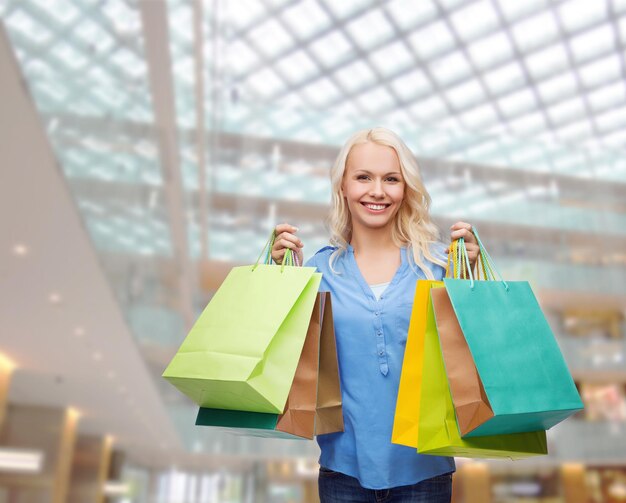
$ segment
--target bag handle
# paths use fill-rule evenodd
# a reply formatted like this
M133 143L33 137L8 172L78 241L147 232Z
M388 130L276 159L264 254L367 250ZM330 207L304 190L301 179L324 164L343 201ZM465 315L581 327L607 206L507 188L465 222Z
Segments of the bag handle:
M450 277L450 268L452 265L452 277L456 279L470 278L470 288L474 289L474 276L470 266L469 259L464 238L460 238L451 242L445 277ZM479 254L477 260L477 269L476 280L481 280L480 275L482 270L485 281L493 281L500 280L508 291L509 287L495 266L494 262L481 241L477 230L473 227L472 232L476 238L479 248Z
M262 256L263 260L262 264L267 265L272 265L271 251L276 239L276 233L273 229L268 239L268 240L261 251L252 269L254 271L259 264ZM296 253L288 248L285 253L281 266L281 273L283 272L286 265L293 266L299 266L299 260Z
M494 281L498 279L501 281L507 291L510 289L507 283L502 277L495 265L493 260L483 244L477 231L473 226L472 232L476 238L479 248L479 259L486 279ZM457 260L460 262L463 260L463 267L460 263L457 270L463 270L464 276L469 276L470 280L470 288L474 289L474 278L470 266L466 246L463 238L459 238L458 241L459 256Z

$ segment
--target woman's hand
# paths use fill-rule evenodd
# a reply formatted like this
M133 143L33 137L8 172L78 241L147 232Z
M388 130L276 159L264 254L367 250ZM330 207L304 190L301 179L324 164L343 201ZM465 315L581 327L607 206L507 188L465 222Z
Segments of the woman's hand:
M293 250L296 254L300 264L303 265L303 252L302 254L303 243L295 234L299 229L287 223L283 223L276 226L274 231L276 236L271 252L272 259L278 264L282 264L283 259L287 248Z
M453 241L462 237L464 240L471 268L473 271L477 260L479 252L479 247L476 239L473 233L471 224L460 221L451 226L450 230L451 230L450 236Z

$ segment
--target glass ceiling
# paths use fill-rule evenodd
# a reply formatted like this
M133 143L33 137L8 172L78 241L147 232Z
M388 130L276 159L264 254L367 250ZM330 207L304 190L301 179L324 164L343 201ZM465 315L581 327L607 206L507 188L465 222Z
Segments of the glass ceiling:
M194 39L194 1L166 0L165 21L155 32L171 51L170 82L157 82L151 74L143 14L164 4L134 0L3 0L0 13L29 88L74 197L134 331L148 353L153 345L176 345L183 335L175 301L178 287L162 263L145 260L174 260L170 209L166 203L169 174L164 171L162 137L166 132L155 120L154 86L171 91L177 153L173 169L180 171L184 205L181 209L191 259L199 258L201 237L197 123L199 108L204 114L209 233L211 258L246 262L255 259L273 221L298 216L309 254L327 241L322 222L329 197L328 169L340 144L356 129L382 124L400 133L421 160L436 218L454 217L462 204L468 218L556 231L626 235L626 212L620 199L626 179L626 0L597 1L411 0L332 2L328 0L217 0L204 2L202 44ZM577 184L588 191L591 207L563 205L564 187ZM196 101L196 54L202 52L203 101ZM189 414L164 387L176 421L183 424ZM196 292L196 310L207 300ZM611 182L622 191L610 195Z

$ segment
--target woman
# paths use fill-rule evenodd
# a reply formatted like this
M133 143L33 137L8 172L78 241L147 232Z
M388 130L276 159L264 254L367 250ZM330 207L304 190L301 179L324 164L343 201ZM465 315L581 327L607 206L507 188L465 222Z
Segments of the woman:
M306 263L324 273L320 289L331 292L341 380L345 431L317 437L321 449L319 483L321 503L350 501L449 502L451 495L451 477L455 467L453 458L420 455L412 448L390 443L400 375L416 281L420 279L442 279L448 250L438 242L438 232L429 215L430 198L421 180L417 164L409 149L395 133L383 128L358 131L343 146L331 171L332 198L330 219L331 245L320 250ZM276 238L272 251L274 262L281 263L287 247L295 251L302 264L303 243L297 235L297 228L289 224L280 224L275 228ZM469 223L459 222L451 227L451 239L464 238L472 267L478 255L478 248Z

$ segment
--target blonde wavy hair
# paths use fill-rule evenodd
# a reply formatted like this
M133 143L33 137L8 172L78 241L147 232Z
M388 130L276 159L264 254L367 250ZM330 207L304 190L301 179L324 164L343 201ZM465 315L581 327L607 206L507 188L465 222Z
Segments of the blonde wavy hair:
M351 216L346 202L341 192L341 187L349 154L353 146L370 142L393 148L397 154L405 184L405 191L402 203L396 215L392 231L392 241L399 247L407 246L407 256L412 258L410 263L422 270L427 279L435 279L432 270L426 266L425 260L446 267L446 261L440 256L435 256L432 245L439 243L439 231L432 221L429 213L431 199L422 181L417 161L409 149L397 134L385 128L379 127L359 131L352 135L342 147L330 172L332 193L331 208L327 223L331 234L330 243L338 248L331 255L329 262L331 270L336 273L333 267L335 261L347 248L352 236L352 227Z

